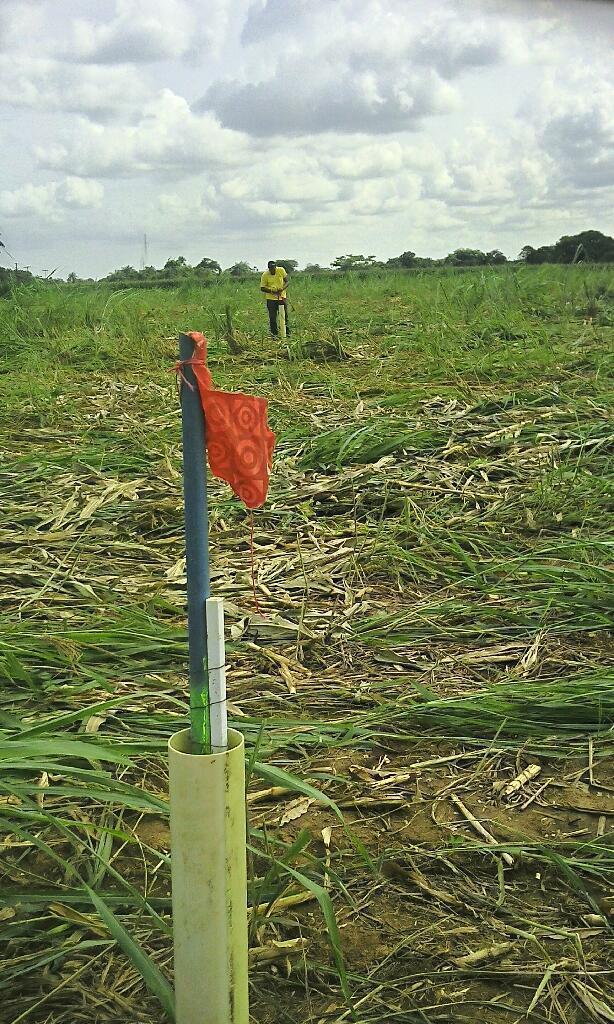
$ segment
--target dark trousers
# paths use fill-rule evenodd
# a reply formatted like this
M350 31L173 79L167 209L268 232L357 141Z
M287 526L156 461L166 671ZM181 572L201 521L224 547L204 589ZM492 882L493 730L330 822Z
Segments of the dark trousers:
M278 336L278 310L280 307L284 310L286 329L286 336L290 335L287 300L273 300L267 299L267 306L269 317L271 335Z

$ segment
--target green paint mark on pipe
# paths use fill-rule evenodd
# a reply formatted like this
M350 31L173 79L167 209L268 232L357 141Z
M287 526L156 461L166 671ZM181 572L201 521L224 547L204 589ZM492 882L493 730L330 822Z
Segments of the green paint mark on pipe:
M191 685L190 690L190 712L191 734L193 753L202 754L211 754L211 734L209 700L208 673L207 661L203 661L203 674L204 682L199 686Z

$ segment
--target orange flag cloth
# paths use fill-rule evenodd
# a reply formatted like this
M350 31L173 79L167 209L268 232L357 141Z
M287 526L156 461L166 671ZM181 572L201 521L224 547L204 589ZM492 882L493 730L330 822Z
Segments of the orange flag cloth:
M267 423L267 402L264 398L222 391L214 389L211 375L206 365L206 338L198 331L190 334L195 344L193 357L190 361L196 378L206 423L206 442L210 469L214 475L225 480L249 509L261 507L266 500L275 438Z

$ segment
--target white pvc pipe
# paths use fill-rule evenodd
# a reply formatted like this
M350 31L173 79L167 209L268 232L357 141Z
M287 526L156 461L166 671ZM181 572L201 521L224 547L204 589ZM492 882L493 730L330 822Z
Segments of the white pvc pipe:
M249 1024L244 742L241 733L228 730L228 750L210 755L191 754L190 729L172 735L168 745L171 822L171 863L175 974L176 1024Z
M206 599L207 648L208 664L210 721L211 744L213 754L227 749L226 668L225 661L224 622L223 600L217 597Z

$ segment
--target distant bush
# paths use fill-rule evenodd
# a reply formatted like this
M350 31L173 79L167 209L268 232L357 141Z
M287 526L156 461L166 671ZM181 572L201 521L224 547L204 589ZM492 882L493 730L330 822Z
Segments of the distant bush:
M15 286L23 284L30 284L34 282L35 278L30 272L23 270L15 270L4 268L0 268L0 297L6 297L10 295Z

